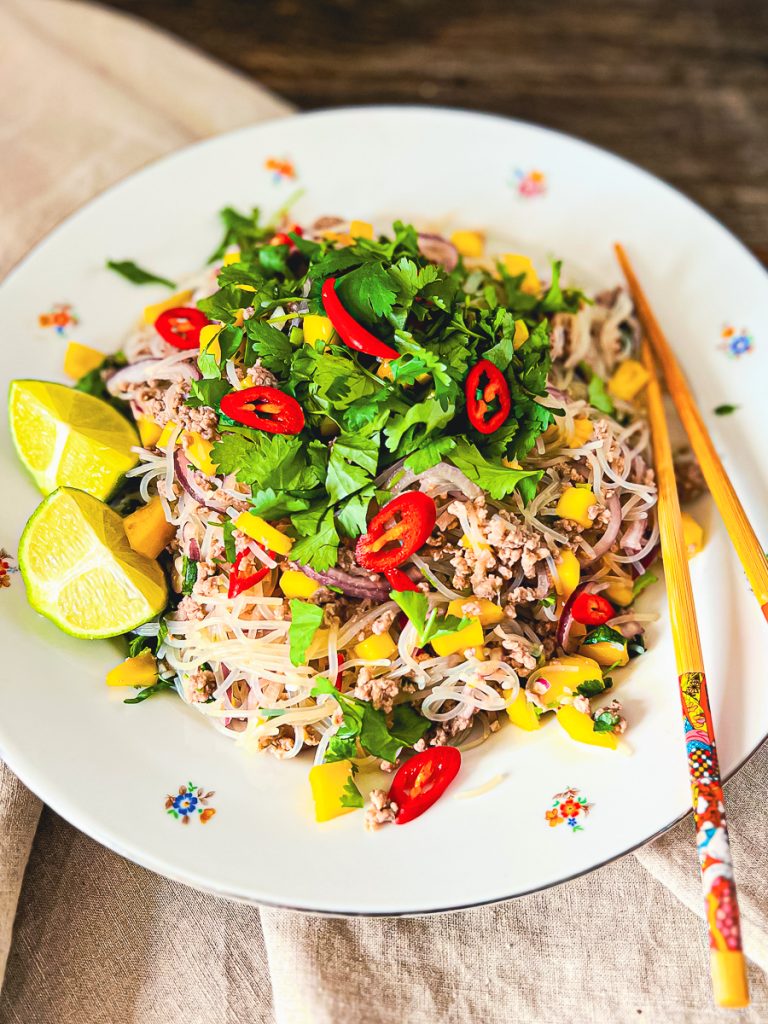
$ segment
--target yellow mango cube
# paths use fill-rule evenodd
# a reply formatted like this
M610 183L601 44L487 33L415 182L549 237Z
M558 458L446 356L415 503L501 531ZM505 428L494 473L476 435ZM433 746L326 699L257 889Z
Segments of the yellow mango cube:
M188 289L176 293L163 301L146 306L144 309L142 318L144 323L149 325L154 324L160 314L172 308L185 306L189 304L193 294L193 289Z
M354 648L355 655L362 660L373 661L393 658L397 651L397 646L388 632L381 634L373 634L357 644Z
M158 448L166 448L169 443L174 432L178 429L178 425L173 421L168 421L162 429L156 443Z
M618 745L618 737L613 732L595 732L594 727L594 722L590 715L577 709L570 705L564 705L557 710L557 720L571 738L579 742L615 750Z
M382 361L379 366L376 372L376 376L384 380L392 382L394 379L393 373L390 366L389 361Z
M484 251L485 239L483 233L476 231L460 230L454 232L450 237L451 241L461 255L470 258L478 258L482 257Z
M590 680L603 680L602 670L596 660L588 656L579 655L567 655L554 659L531 673L526 686L536 692L531 685L538 680L546 681L550 686L545 692L538 695L543 705L554 706L559 705L563 698L577 692L578 686Z
M586 528L592 527L594 521L588 514L589 508L596 503L597 499L591 489L587 488L569 486L565 488L558 501L555 512L560 518L569 519Z
M633 588L631 582L613 581L605 589L604 594L613 602L621 606L626 606L632 603L633 597Z
M175 527L166 520L163 506L160 497L156 495L145 505L122 520L127 538L134 551L149 558L157 558L175 536Z
M223 326L219 324L208 324L200 330L200 352L210 354L217 362L221 362L221 350L218 338Z
M538 294L541 290L541 282L530 258L520 254L507 253L501 256L500 261L509 275L514 278L524 274L524 278L521 285L521 290L533 294Z
M98 368L103 362L106 356L103 352L73 341L68 344L64 359L64 373L72 379L78 380L86 374Z
M352 220L349 229L349 234L353 239L362 238L372 240L374 236L373 231L373 227L370 223L358 220Z
M581 566L574 552L570 550L564 550L555 563L557 571L554 582L557 594L566 600L580 582Z
M622 667L628 663L629 657L627 642L621 643L608 640L580 646L579 653L595 660L600 666L611 666Z
M541 728L540 716L536 712L532 703L526 698L524 690L520 689L515 699L511 704L507 706L506 710L511 723L527 731L532 731Z
M240 262L241 256L241 252L238 248L224 254L223 261L223 265L226 266Z
M631 401L642 390L649 378L649 374L643 364L636 360L628 359L621 363L608 382L607 389L610 395L620 400Z
M504 614L502 607L487 599L469 598L459 598L451 601L448 606L448 613L458 618L463 618L465 613L461 610L464 605L478 605L480 610L476 617L483 626L494 625L502 621Z
M323 822L348 813L357 808L344 806L341 801L348 783L353 780L352 765L350 761L345 760L325 763L310 768L309 779L315 806L315 817L318 822Z
M434 651L438 656L446 656L464 651L470 648L476 649L483 645L484 639L482 626L479 618L473 618L470 624L457 632L434 638L430 643Z
M523 320L517 320L515 323L515 330L513 340L513 346L515 350L519 349L529 337L529 331L527 326Z
M217 474L218 468L211 458L213 444L200 436L197 432L187 431L184 435L184 448L189 461L199 470L207 476L213 476Z
M329 318L321 315L307 314L303 320L303 332L304 342L314 345L319 341L325 343L330 343L333 332L333 327Z
M593 434L593 423L587 417L578 417L574 419L573 429L568 436L567 442L569 448L579 448L591 439Z
M470 549L474 546L465 533L459 541L460 546L466 549ZM478 549L487 551L490 550L490 545L484 542L478 542L476 545Z
M319 589L320 584L306 575L302 572L297 570L284 570L280 578L279 585L285 597L289 598L305 599L310 597Z
M266 548L282 555L287 555L290 551L294 541L260 517L247 512L242 512L235 521L235 527L258 542L263 544Z
M684 545L689 559L693 557L702 550L704 541L704 534L703 529L699 523L687 512L681 512Z
M150 448L156 445L163 433L163 428L153 420L147 417L138 417L136 423L142 445L146 448Z
M158 675L157 662L155 657L150 650L145 650L136 656L127 659L109 671L106 677L106 685L117 687L142 687L149 686L155 683Z

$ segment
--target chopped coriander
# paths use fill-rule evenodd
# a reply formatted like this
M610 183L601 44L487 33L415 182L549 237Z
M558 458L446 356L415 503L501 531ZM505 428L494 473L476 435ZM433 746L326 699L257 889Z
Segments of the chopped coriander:
M724 416L732 414L740 408L738 405L729 404L721 404L714 408L715 415Z
M150 284L155 283L164 285L170 288L176 287L175 282L145 270L132 261L115 261L109 260L106 264L107 267L128 280L132 283L139 285Z
M177 692L175 684L172 680L163 679L159 679L153 684L143 688L134 697L125 699L122 703L131 704L137 704L162 692L168 692L170 691Z
M191 595L198 576L198 563L187 556L183 554L182 561L182 595Z
M290 599L291 621L289 632L290 660L295 667L306 664L308 650L322 622L323 616L323 609L317 605L295 599Z

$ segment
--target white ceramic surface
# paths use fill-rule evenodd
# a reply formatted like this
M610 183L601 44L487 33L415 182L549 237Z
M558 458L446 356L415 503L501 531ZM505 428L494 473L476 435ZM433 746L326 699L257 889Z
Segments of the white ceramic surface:
M79 642L65 636L27 607L21 576L11 575L11 587L0 589L0 751L20 777L60 814L104 844L152 870L219 894L254 901L338 913L410 913L466 906L531 892L592 869L645 841L687 811L689 796L672 649L661 585L642 602L664 614L649 631L650 651L622 674L618 693L629 719L632 757L573 744L554 723L533 735L509 727L468 756L451 793L415 823L367 834L357 813L318 826L313 820L305 760L281 763L268 756L249 757L170 696L129 708L103 678L118 656L117 644ZM140 307L167 294L162 287L136 288L104 269L105 258L132 259L167 276L184 276L202 264L220 236L216 213L224 204L273 211L298 187L306 190L295 209L298 222L329 212L384 223L391 218L413 219L421 226L482 228L495 246L530 253L545 271L547 255L564 257L567 280L591 290L620 282L610 245L622 239L691 379L709 426L759 533L767 537L765 440L768 373L768 276L739 243L698 207L653 177L605 152L542 128L474 114L426 109L363 108L298 116L240 131L191 147L144 170L99 197L53 232L0 286L0 402L12 377L61 379L65 338L37 326L37 316L56 302L72 302L81 320L67 335L106 350L115 349ZM702 504L708 545L692 564L722 766L729 773L754 750L768 730L768 689L764 661L765 626L712 506ZM40 499L6 441L0 448L0 545L14 555L24 522ZM164 799L189 780L215 792L216 817L184 827L165 812ZM577 787L593 807L582 832L549 827L544 816L556 791ZM475 800L452 797L503 772L503 784ZM752 349L735 357L725 326L750 332ZM269 157L291 159L296 181L280 178L264 165ZM740 405L736 414L718 419L711 410L724 402ZM546 175L543 194L528 171Z

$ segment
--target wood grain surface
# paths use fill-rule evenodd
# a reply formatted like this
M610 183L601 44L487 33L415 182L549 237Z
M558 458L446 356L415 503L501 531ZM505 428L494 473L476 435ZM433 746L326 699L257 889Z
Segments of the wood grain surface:
M477 3L448 0L138 0L111 0L109 5L145 18L259 80L303 109L365 103L427 103L490 111L552 126L611 149L668 180L707 208L764 257L768 246L768 0L483 0Z

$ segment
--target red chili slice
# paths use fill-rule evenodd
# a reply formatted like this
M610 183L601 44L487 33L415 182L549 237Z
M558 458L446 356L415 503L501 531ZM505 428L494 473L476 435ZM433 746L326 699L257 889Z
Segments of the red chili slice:
M385 578L393 590L400 592L412 591L416 592L420 591L418 585L405 573L397 568L392 568L384 571Z
M472 369L465 380L465 391L468 417L473 427L483 434L490 434L497 430L508 418L511 408L511 398L508 384L502 372L490 361L482 359ZM494 401L498 407L491 411Z
M605 598L598 594L581 592L574 602L571 611L574 620L582 624L596 626L605 624L617 614L612 604Z
M368 524L368 531L358 539L355 551L356 560L364 568L383 573L396 567L421 548L433 530L436 520L436 507L433 499L421 491L409 491L401 494L386 504ZM392 525L388 525L396 515L400 517Z
M343 668L345 663L345 659L342 653L339 652L337 656L338 660L338 668L334 684L335 688L340 692L342 688L343 676Z
M287 434L294 435L300 433L305 423L304 413L296 399L278 389L267 386L254 386L243 390L233 391L222 397L220 404L220 411L231 419L250 427L275 434Z
M228 597L232 599L254 586L266 577L270 571L269 567L264 566L251 575L243 575L240 571L241 563L249 552L245 550L238 554L230 572L229 579ZM274 552L266 552L270 557L274 557ZM260 546L262 550L267 550Z
M166 342L179 349L195 349L199 347L201 329L211 323L203 312L193 307L174 307L161 313L156 320L154 326Z
M343 306L336 292L336 278L327 278L323 285L321 295L325 311L338 335L347 346L356 351L385 360L393 360L399 358L400 353L379 339L354 319Z
M285 232L279 232L270 239L269 244L273 246L282 245L293 246L293 241Z
M439 799L456 776L461 766L461 755L457 748L449 746L435 746L417 754L402 765L395 775L389 793L389 798L399 806L395 819L396 824L406 824L422 814Z

